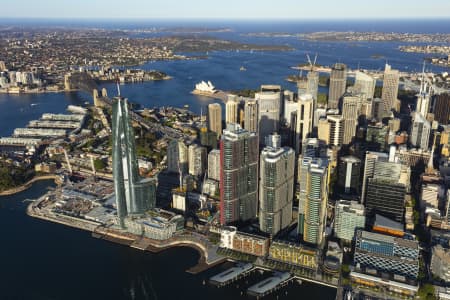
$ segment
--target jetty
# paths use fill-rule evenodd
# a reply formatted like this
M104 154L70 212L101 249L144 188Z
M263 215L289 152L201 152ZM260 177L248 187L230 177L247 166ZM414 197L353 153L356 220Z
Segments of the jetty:
M248 263L246 264L238 264L238 265L220 273L210 278L209 282L214 285L221 287L238 280L244 277L251 272L254 268L252 264Z
M256 298L262 297L271 293L287 285L293 278L290 273L284 272L286 273L275 272L273 276L266 279L248 288L247 293L248 295L258 297Z

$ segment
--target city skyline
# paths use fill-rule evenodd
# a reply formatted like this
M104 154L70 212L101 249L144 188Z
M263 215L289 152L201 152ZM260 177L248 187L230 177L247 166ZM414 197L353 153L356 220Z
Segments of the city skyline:
M186 2L181 2L173 0L158 1L129 0L125 10L122 2L101 0L92 1L82 0L76 2L68 1L60 1L58 6L51 0L43 0L38 2L27 0L16 3L11 2L1 8L0 17L14 18L87 19L91 18L100 19L255 19L304 20L337 19L344 20L348 19L431 18L450 18L450 4L439 0L431 0L425 6L421 1L415 0L406 3L383 0L378 1L377 5L368 10L363 2L355 0L344 1L346 5L337 4L331 0L325 0L318 3L299 3L293 0L285 0L282 5L274 6L267 0L253 1L244 1L232 0L212 5L207 0L198 0Z

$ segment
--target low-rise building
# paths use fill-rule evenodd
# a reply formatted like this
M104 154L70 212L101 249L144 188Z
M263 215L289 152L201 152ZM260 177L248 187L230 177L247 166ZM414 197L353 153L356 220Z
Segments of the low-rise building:
M286 263L300 266L315 270L317 270L318 266L318 255L317 250L298 244L283 242L285 241L275 241L270 245L269 252L269 257L270 259Z
M393 275L394 281L411 282L416 282L419 271L419 245L417 241L376 233L361 230L357 230L356 237L354 260L355 271L369 274L377 276Z
M446 248L439 244L432 248L432 255L430 267L432 274L437 277L443 280L447 283L450 283L450 249Z

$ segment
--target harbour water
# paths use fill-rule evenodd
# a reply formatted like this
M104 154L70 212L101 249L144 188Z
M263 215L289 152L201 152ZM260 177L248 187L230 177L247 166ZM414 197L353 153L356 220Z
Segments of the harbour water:
M91 237L89 233L29 217L25 213L26 206L30 203L24 200L38 197L54 184L50 181L37 182L29 189L19 194L11 196L0 197L0 224L2 240L0 251L0 298L5 300L22 299L44 300L53 299L63 300L96 299L153 299L157 300L170 299L247 299L245 288L268 275L256 273L226 287L219 288L205 284L211 276L231 266L226 264L219 266L197 275L190 274L184 271L195 265L199 258L199 253L190 248L173 248L157 254L145 252ZM337 290L307 283L299 284L295 282L264 299L299 299L305 296L309 299L333 299Z
M2 238L0 250L0 299L201 299L247 299L243 285L248 287L262 275L254 275L230 286L218 289L202 283L228 266L221 265L197 276L184 272L198 261L199 255L195 250L187 248L176 248L157 254L152 254L93 238L88 233L35 219L26 216L24 199L40 197L52 183L48 182L37 182L28 190L13 196L0 197L0 230ZM256 89L262 84L280 84L285 88L295 91L295 85L284 80L287 76L298 72L289 68L305 61L305 53L319 53L318 64L330 65L339 60L355 69L359 63L365 69L383 69L386 60L399 70L420 70L424 54L402 53L397 48L401 43L388 42L384 43L305 42L294 38L249 38L233 32L220 34L226 37L247 42L288 44L296 49L288 52L212 52L207 59L183 61L151 62L141 67L163 71L174 78L170 80L126 85L121 87L121 94L147 107L162 106L182 106L187 104L191 110L198 113L210 103L216 100L190 94L196 83L202 80L211 80L220 90ZM39 118L43 112L62 113L69 104L81 105L86 101L92 101L90 95L84 93L32 94L30 95L0 95L0 136L10 136L15 127L24 127L30 120ZM293 283L267 298L269 299L334 299L336 290L306 283ZM329 24L322 25L314 23L309 25L295 25L301 31L332 30ZM366 25L367 30L396 31L385 24ZM357 24L339 24L334 30L349 30L358 28ZM110 96L116 94L114 84L105 84ZM427 32L438 32L437 25L427 24ZM268 25L260 25L260 31L268 31ZM409 28L403 23L399 23L397 28ZM445 69L429 66L437 72ZM244 26L249 33L253 28ZM247 71L239 71L242 65ZM372 58L376 54L383 58ZM291 28L287 23L284 28Z

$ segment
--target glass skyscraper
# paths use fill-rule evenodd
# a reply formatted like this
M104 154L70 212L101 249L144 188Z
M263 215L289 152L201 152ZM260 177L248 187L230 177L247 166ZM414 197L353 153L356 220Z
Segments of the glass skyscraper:
M135 137L131 123L127 100L120 97L116 97L113 102L112 128L112 150L113 170L114 186L118 215L121 227L125 229L125 224L124 219L129 215L141 214L155 206L156 200L156 183L154 179L143 179L139 177L136 154Z

